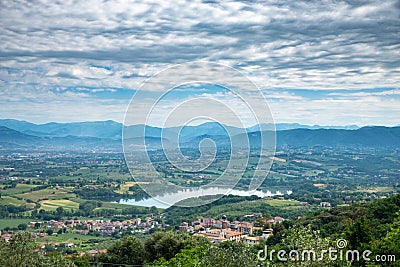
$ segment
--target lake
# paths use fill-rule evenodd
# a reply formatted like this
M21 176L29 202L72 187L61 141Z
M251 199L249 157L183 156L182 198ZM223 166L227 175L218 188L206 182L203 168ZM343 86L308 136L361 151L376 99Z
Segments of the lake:
M149 207L154 206L158 208L167 208L180 201L185 199L190 198L208 195L225 195L246 196L250 196L255 195L259 197L268 197L285 194L278 190L274 192L269 190L265 191L257 190L250 191L239 189L226 189L218 187L210 187L212 188L200 189L196 188L192 189L187 189L179 191L175 193L169 193L151 198L139 200L131 199L122 199L118 202L121 204L125 204L141 206ZM293 191L289 190L284 193L290 195Z

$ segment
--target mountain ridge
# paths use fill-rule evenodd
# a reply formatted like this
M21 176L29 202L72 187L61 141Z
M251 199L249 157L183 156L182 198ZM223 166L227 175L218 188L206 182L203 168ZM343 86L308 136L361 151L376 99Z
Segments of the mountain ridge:
M212 139L217 147L225 147L230 146L231 142L238 146L246 147L248 142L253 148L262 146L274 139L272 135L276 135L276 146L296 146L300 147L309 146L314 146L379 147L400 148L400 126L393 127L379 126L367 126L355 130L335 129L310 129L302 128L286 130L270 131L257 131L251 132L246 129L241 129L239 133L235 133L229 136L225 130L222 135L220 130L213 130L213 134L205 133L205 129L201 125L197 126L190 126L189 131L183 136L176 139L179 132L176 128L169 128L163 129L155 127L140 125L126 127L127 134L124 133L124 142L129 141L131 145L139 146L144 144L143 139L145 135L145 144L152 149L160 149L163 143L176 144L177 140L182 148L195 148L204 138ZM11 148L33 148L78 150L82 149L86 150L97 149L113 150L122 151L122 140L121 135L116 134L116 129L113 127L111 134L108 132L99 137L89 136L78 136L70 134L62 136L46 135L43 136L34 134L33 130L27 130L25 133L0 125L0 148L4 149ZM93 129L100 131L97 135L101 135L101 130L106 126L117 124L109 121L105 123L101 122L94 123L95 128L83 128L83 131L78 131L77 128L71 127L76 133L93 133ZM65 130L64 134L69 133Z
M232 135L242 133L244 129L248 132L261 130L261 131L274 129L279 130L286 130L302 128L311 129L358 129L359 127L355 125L343 126L332 126L306 125L295 123L277 123L276 125L266 124L255 125L247 128L243 128L219 124L215 122L208 122L194 126L183 126L185 127L176 126L163 128L147 125L140 124L125 126L121 123L111 120L101 121L71 122L67 123L51 122L41 124L37 124L26 121L13 119L0 119L0 126L4 126L11 129L30 135L46 137L65 137L69 135L81 137L90 137L122 139L122 129L135 128L134 133L144 132L146 128L146 135L155 136L161 136L161 131L165 133L166 138L170 137L180 131L182 138L188 141L194 133L198 134L221 135L228 132Z

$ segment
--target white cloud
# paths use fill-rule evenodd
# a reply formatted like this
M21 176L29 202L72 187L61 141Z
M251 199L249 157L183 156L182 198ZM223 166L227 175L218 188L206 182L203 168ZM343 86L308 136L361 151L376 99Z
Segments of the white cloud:
M368 125L381 125L396 126L400 125L399 121L400 111L400 98L387 98L385 94L354 94L358 97L351 97L351 92L349 97L345 94L338 96L333 96L322 99L312 99L302 98L302 99L278 101L273 99L269 101L270 106L273 112L275 121L282 122L295 122L312 125L316 124L323 125L357 125L361 126Z
M173 64L196 60L210 60L236 67L249 77L263 90L275 89L269 93L272 103L279 103L274 110L281 120L289 121L296 112L320 111L324 107L332 111L340 102L319 102L301 97L286 90L298 88L316 90L346 89L353 93L330 94L331 99L346 98L376 105L376 115L362 116L355 106L353 114L359 114L360 123L365 116L376 120L377 125L383 120L393 124L395 115L384 115L379 102L369 102L368 96L382 97L397 96L400 73L399 14L400 6L397 0L381 1L277 1L273 0L248 2L244 1L215 1L215 3L198 1L83 1L44 1L1 1L0 9L0 92L5 99L10 99L15 102L2 102L2 116L16 116L23 117L35 113L61 119L62 113L53 107L54 115L47 114L45 106L26 104L43 102L53 105L52 89L59 88L64 91L71 87L91 88L91 93L108 88L137 89L145 79ZM71 101L62 102L72 105L71 109L80 109L81 105L74 96L65 94ZM90 95L91 106L105 109L108 105ZM302 109L295 104L286 106L285 112L279 110L286 101L298 101L306 106ZM392 88L394 92L374 93L364 90L370 88ZM108 111L117 119L124 110L124 104L117 103L118 111ZM87 112L81 114L83 120L94 118L95 112L86 107ZM386 108L386 113L395 114L399 110L394 105ZM98 111L99 116L107 116L105 111ZM292 120L305 118L300 115ZM351 106L346 106L349 113Z
M366 91L360 92L349 92L345 94L346 93L330 93L327 95L333 96L337 96L349 98L349 97L353 98L354 97L361 98L359 97L376 96L400 96L400 89L390 89L392 90L388 90L376 92L370 92Z

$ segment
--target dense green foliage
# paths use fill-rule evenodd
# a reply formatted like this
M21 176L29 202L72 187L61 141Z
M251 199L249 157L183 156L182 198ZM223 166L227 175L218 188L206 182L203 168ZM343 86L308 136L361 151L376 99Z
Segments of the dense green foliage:
M339 207L310 214L299 219L287 221L272 226L274 230L273 236L257 245L246 245L242 243L224 242L218 245L212 245L205 239L191 237L188 233L176 232L156 232L144 239L128 234L108 247L108 252L91 258L75 256L68 258L58 253L41 254L29 233L17 233L13 235L10 241L1 240L0 245L0 266L89 266L91 261L100 266L129 265L168 266L295 266L348 266L349 262L342 258L334 260L326 256L320 259L321 253L332 248L338 248L336 241L342 239L346 239L346 246L342 249L363 251L370 250L369 258L374 260L378 256L385 255L386 263L353 259L351 266L399 266L400 252L400 195L364 204L347 207ZM283 260L276 255L279 250L289 251L294 250L301 251L314 250L316 254L304 254L311 259L317 260L305 260L296 254L286 254L287 260ZM81 210L98 207L96 203L89 202L81 204ZM224 204L238 200L234 198L219 200ZM258 259L256 255L265 256L264 260ZM20 224L19 228L23 229L26 225ZM61 208L55 212L64 212ZM274 250L276 254L269 254Z
M138 265L155 261L160 261L164 262L173 258L185 248L195 248L209 245L208 241L200 238L191 238L187 233L164 232L156 232L144 240L138 238L133 236L127 236L116 242L108 248L108 252L105 254L101 254L94 259L100 265L106 266L110 264L125 264Z
M340 239L346 239L346 245L343 249L344 253L348 250L357 250L361 253L366 250L371 250L370 259L374 259L378 255L394 255L396 259L400 259L400 250L398 245L400 241L400 194L393 197L376 201L366 204L349 207L341 207L310 214L298 220L287 221L273 226L275 235L259 245L249 246L242 243L224 242L218 245L211 245L206 242L195 241L186 234L178 234L173 232L161 233L155 233L138 246L143 254L142 263L151 266L294 266L346 266L350 264L345 257L333 259L326 254L320 259L324 252L330 249L338 249L336 241ZM302 251L313 250L315 254L305 254L305 261L299 253L298 259L294 253L293 260L286 254L287 261L283 261L277 257L276 252L270 256L269 251L275 251L284 250L288 252L292 250ZM371 262L367 262L361 257L358 261L354 258L351 266L374 266ZM399 262L392 259L385 262L386 266L399 266ZM266 253L264 244L269 249L264 261L256 259L259 252L262 257ZM114 247L109 251L115 251Z
M290 207L290 204L286 207L269 205L267 201L256 196L251 196L245 197L229 195L230 196L225 196L209 204L200 206L187 208L185 207L178 207L174 206L165 210L166 223L173 225L178 225L183 221L189 221L201 217L219 218L222 214L226 215L229 220L244 220L243 216L247 214L253 214L255 211L263 214L267 213L276 216L278 215L287 218L295 218L300 215L310 211L312 207L306 206L298 206L295 208Z
M139 265L143 263L145 258L145 251L144 246L140 239L133 236L128 236L112 245L108 250L108 253L102 254L98 257L98 261L101 263L126 264L131 265Z
M0 266L5 267L30 267L34 266L39 267L51 267L55 266L64 267L69 267L76 266L74 262L65 257L60 254L55 253L51 253L47 255L43 255L37 250L35 250L36 246L33 239L29 233L15 233L9 241L0 240Z
M104 200L108 200L112 201L114 200L118 200L121 198L120 194L115 193L112 189L108 188L80 188L75 190L74 189L74 193L78 195L80 197L84 199L91 199Z

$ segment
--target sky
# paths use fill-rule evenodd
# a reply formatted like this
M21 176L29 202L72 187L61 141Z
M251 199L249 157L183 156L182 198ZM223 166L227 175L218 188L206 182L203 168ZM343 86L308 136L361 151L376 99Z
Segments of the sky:
M254 83L264 96L251 104L254 109L262 108L257 103L267 103L274 121L278 123L299 123L311 125L400 125L400 0L377 1L351 0L285 1L274 0L250 1L93 1L6 1L0 0L0 118L12 118L38 123L107 120L123 121L132 97L135 105L152 105L157 87L142 86L155 75L172 66L194 61L213 62L234 68ZM238 107L236 96L216 90L193 90L199 86L194 86L186 91L182 90L158 103L162 111L193 99L210 99ZM190 105L177 114L195 117L199 108ZM128 114L133 122L142 120L144 115L140 113ZM171 79L178 82L186 73L176 73ZM238 86L238 93L246 95L249 89ZM210 104L204 109L221 113ZM226 124L234 123L226 113ZM223 85L227 87L231 85L228 77Z

